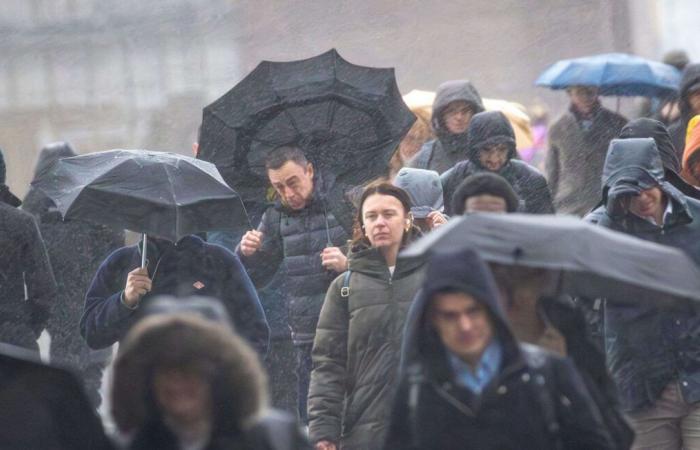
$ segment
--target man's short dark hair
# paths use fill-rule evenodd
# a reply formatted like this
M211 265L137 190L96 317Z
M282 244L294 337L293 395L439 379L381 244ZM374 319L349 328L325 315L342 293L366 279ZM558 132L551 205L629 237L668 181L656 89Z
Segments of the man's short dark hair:
M280 146L271 151L267 156L265 162L266 170L276 170L282 167L286 163L290 161L294 162L302 167L306 168L308 161L306 157L300 148L295 146Z
M518 211L519 201L518 196L508 181L500 175L489 172L481 172L470 176L463 180L454 193L452 200L452 210L455 215L462 215L465 211L465 202L468 198L485 194L500 197L504 199L506 203L506 209L509 214Z

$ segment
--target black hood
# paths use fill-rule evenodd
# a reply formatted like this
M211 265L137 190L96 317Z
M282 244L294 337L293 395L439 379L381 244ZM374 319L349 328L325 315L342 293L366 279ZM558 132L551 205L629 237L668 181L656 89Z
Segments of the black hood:
M495 335L503 347L505 359L512 359L515 354L519 354L516 340L509 327L506 315L500 304L498 292L494 278L489 268L474 250L468 249L460 252L434 254L428 261L424 283L411 308L405 331L402 353L402 367L417 361L434 361L439 365L442 361L435 361L435 356L444 360L444 349L438 336L427 321L428 311L434 294L446 290L454 290L466 293L485 306L488 310L496 331Z
M665 179L664 167L654 139L650 138L631 138L629 139L614 139L610 142L602 176L603 198L603 203L611 217L619 216L618 205L618 198L624 195L637 195L643 190L656 186L660 187L663 192L685 209L686 205L685 196Z
M682 129L684 135L686 130L688 122L692 117L692 113L689 101L689 95L690 91L700 89L700 63L688 64L683 71L679 89L679 96L680 102L679 106L683 125Z
M42 173L49 169L55 162L62 158L77 156L77 154L70 144L66 142L56 142L46 145L41 151L35 167L33 181L36 181ZM50 199L41 191L32 186L24 199L23 205L23 209L37 216L47 220L51 217L60 221L60 215L56 209L54 202Z
M618 138L624 139L635 138L652 138L655 142L665 170L665 179L685 195L698 199L700 199L700 191L683 180L680 175L681 168L681 164L667 128L662 122L653 119L645 118L640 118L631 121L623 127Z
M510 123L504 114L499 111L490 111L480 113L475 115L470 122L468 132L468 157L470 161L478 167L482 168L478 158L479 150L484 146L502 143L508 145L509 149L508 159L510 160L516 156L516 144L514 131Z
M436 135L447 150L454 150L458 149L460 143L465 147L467 133L453 134L446 129L442 120L442 115L446 107L451 103L455 101L465 101L474 109L475 113L484 111L483 103L480 95L474 86L468 80L451 80L443 83L438 87L432 108L431 124Z

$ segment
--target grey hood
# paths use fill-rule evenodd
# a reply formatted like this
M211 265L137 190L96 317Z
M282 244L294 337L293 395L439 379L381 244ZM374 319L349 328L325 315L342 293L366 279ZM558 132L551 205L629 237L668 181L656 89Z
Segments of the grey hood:
M442 211L444 207L443 190L439 174L431 170L408 168L404 167L398 173L394 181L394 185L398 186L407 192L411 200L412 204L411 212L415 218L420 219L424 218L433 211Z

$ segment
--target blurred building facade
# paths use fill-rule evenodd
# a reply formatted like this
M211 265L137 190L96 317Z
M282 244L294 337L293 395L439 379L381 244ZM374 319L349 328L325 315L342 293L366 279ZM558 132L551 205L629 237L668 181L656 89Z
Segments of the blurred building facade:
M470 78L485 97L510 99L529 105L540 101L555 110L564 104L564 95L533 87L533 81L542 70L558 59L611 51L638 51L640 41L648 54L657 42L659 32L647 32L637 24L656 20L658 9L655 1L613 0L464 0L456 2L413 0L111 0L4 0L0 15L0 48L5 58L0 70L0 143L7 160L9 185L20 194L25 193L40 146L55 140L69 140L81 152L115 148L145 148L189 153L201 116L201 109L233 86L262 59L285 60L309 57L334 47L349 61L363 65L395 67L400 90L433 89L443 80L459 78Z

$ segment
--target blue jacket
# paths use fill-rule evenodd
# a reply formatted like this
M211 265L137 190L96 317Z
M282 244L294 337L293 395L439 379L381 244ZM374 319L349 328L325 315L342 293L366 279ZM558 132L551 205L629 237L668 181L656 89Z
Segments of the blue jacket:
M158 295L172 295L178 297L197 295L217 298L224 303L237 331L264 357L267 350L269 334L268 326L256 292L239 259L231 252L217 245L207 244L197 236L187 236L175 244L159 240L148 240L148 271L153 283L151 291L142 298L141 305ZM99 267L86 295L84 312L80 322L80 331L89 346L95 349L107 347L122 339L139 317L141 308L129 309L122 303L121 298L129 272L140 266L141 250L139 245L120 248L111 254Z
M607 299L604 309L604 325L605 347L609 368L617 385L622 405L626 411L638 410L651 405L658 399L667 384L679 380L685 401L689 403L700 402L700 355L697 336L700 332L700 308L689 303L662 309L646 304L633 305L616 303L613 299ZM686 252L695 262L700 264L700 202L684 195L664 179L664 171L657 148L652 139L612 140L606 160L603 177L603 205L587 216L587 221L646 240L678 248ZM646 187L651 183L660 187L668 201L672 202L672 211L661 228L620 208L620 197ZM672 270L672 268L659 268L659 270Z

